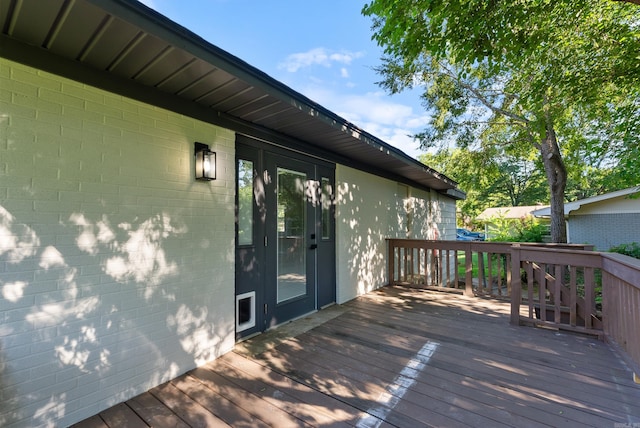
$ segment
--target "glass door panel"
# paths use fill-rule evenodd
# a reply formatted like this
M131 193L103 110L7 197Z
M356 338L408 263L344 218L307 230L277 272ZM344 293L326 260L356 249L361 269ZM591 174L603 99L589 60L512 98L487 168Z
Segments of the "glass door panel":
M307 233L306 216L306 196L305 188L307 181L306 173L281 168L277 168L277 232L278 236L277 245L277 304L306 295L307 285L307 269L306 262L307 248L306 237Z
M254 169L253 162L249 160L238 159L237 180L237 246L249 245L253 245L254 219L254 205L253 201L254 195Z

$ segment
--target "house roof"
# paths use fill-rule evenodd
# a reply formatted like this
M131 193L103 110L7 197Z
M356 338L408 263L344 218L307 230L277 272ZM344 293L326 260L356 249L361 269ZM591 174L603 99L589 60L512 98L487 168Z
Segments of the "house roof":
M571 212L579 209L583 206L625 196L632 195L640 192L640 186L636 186L629 188L620 190L572 202L564 204L564 215L568 216ZM532 214L537 217L550 217L550 207L545 207L547 208L535 210Z
M318 149L318 157L327 152L341 163L383 174L442 192L458 200L465 197L455 181L414 159L262 72L137 1L121 0L47 0L25 0L0 2L0 56L117 93L232 129L238 133L272 141L284 136L289 147L303 141Z
M495 217L500 217L510 219L517 219L531 215L533 211L546 207L542 205L536 205L534 206L527 206L505 207L499 207L487 208L480 214L475 218L478 220L488 220Z

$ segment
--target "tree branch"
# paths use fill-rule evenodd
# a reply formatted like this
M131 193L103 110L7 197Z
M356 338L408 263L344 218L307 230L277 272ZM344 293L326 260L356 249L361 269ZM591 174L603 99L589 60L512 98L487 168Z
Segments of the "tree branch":
M497 107L491 103L489 101L482 93L472 86L461 79L454 73L448 68L439 62L439 66L443 69L452 77L456 79L459 84L465 89L472 93L477 100L478 100L489 109L494 112L510 118L521 123L528 124L529 120L522 116L516 114L507 110Z

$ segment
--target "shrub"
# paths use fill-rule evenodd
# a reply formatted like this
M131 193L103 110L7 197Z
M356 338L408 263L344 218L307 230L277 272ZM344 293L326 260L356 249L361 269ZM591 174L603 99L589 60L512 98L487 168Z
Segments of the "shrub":
M547 233L547 226L534 217L530 216L523 217L519 219L508 219L503 216L497 216L490 219L491 224L490 231L492 237L491 241L510 242L543 242L544 237Z
M612 247L609 251L630 256L635 258L640 259L640 245L636 242L626 244L620 244L622 245Z

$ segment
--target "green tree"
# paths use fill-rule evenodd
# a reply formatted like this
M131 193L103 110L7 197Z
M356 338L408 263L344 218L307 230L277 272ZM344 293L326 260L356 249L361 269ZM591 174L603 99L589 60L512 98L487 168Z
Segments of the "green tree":
M422 87L425 107L433 112L434 118L430 128L417 136L425 148L442 141L455 141L464 148L477 143L490 129L501 128L515 146L525 142L536 149L545 172L550 197L552 241L566 242L563 208L568 175L560 145L566 141L563 133L579 116L594 117L604 109L617 112L622 123L631 122L630 112L616 107L612 102L630 94L637 95L640 79L640 9L625 2L586 0L537 0L506 2L490 2L483 0L454 0L445 2L430 0L374 0L363 8L363 13L373 18L374 39L384 48L385 56L378 70L383 78L381 86L393 93L411 87ZM613 134L616 124L607 121L603 134Z
M484 191L487 187L494 179L493 171L487 170L483 154L466 149L456 148L443 148L434 153L425 153L419 156L419 160L425 164L430 166L450 177L456 177L459 186L466 192L467 196L465 200L461 201L456 205L462 217L458 219L465 223L474 218L485 208L484 203L487 195Z
M516 155L512 153L499 152L500 146L490 146L483 150L471 150L467 148L443 148L433 153L426 153L419 156L420 161L451 177L456 177L460 187L467 193L467 198L463 201L459 202L457 206L465 224L472 220L486 208L498 206L509 206L532 205L548 199L544 177L532 160L528 160L524 154Z

